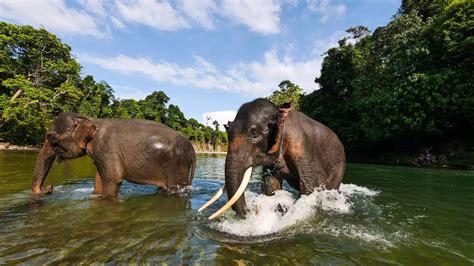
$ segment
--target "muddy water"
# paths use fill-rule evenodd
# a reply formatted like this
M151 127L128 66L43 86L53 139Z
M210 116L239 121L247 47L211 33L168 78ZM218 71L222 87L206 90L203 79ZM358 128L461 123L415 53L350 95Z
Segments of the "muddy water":
M220 221L208 222L206 217L225 203L225 196L201 215L195 212L223 183L224 156L200 156L193 186L187 193L170 195L154 187L123 183L117 200L92 197L94 166L88 158L77 159L54 166L46 183L55 185L54 194L37 199L32 197L29 190L36 154L32 152L0 151L0 264L31 263L149 262L219 264L237 263L258 264L351 264L378 265L382 264L447 265L473 265L474 258L474 172L420 169L354 164L348 166L347 173L339 192L333 191L318 192L299 198L296 191L282 191L271 197L261 196L260 183L257 170L246 194L251 212L246 220L237 220L230 211Z

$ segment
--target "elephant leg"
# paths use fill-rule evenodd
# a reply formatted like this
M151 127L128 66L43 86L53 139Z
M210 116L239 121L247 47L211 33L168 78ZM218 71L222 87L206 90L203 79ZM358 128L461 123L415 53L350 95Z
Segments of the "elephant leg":
M118 195L118 193L120 186L122 182L117 182L113 179L106 179L101 181L103 185L102 188L102 192L101 196L107 197L111 196L114 197Z
M102 194L102 182L101 177L99 171L97 171L94 178L94 194L98 195Z
M262 178L263 186L263 193L268 196L270 196L274 195L274 192L282 189L282 179L279 177L274 176L270 175L267 175Z
M280 168L277 172L277 175L283 179L286 180L289 185L294 189L300 191L300 184L298 176L298 173L292 165L291 169L293 169L291 171L289 166L288 168L288 164L285 164L284 167Z
M325 177L322 171L318 171L314 166L314 165L302 163L298 169L297 168L299 180L299 188L301 195L307 195L312 193L317 188L324 184Z
M121 166L109 166L111 165L104 167L99 167L99 172L101 179L102 187L102 191L101 196L107 197L110 196L114 197L117 196L120 186L123 181L123 171Z

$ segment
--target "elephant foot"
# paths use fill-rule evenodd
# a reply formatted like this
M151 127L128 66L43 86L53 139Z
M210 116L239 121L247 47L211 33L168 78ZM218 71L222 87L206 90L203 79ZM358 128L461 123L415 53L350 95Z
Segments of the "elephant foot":
M53 186L51 185L47 185L49 186L45 186L37 188L36 188L32 190L33 194L51 194L53 191Z
M275 177L273 176L265 176L262 181L263 181L263 193L267 196L273 196L276 190L281 190L281 181Z

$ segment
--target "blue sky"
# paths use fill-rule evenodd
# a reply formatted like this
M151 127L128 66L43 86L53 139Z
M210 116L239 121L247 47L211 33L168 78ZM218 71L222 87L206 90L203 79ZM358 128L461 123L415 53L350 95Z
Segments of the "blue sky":
M83 75L92 74L96 80L105 80L113 87L118 97L140 99L155 90L163 90L171 99L170 103L177 104L188 118L193 117L203 122L210 116L222 123L232 119L240 105L255 98L268 96L282 80L288 79L304 88L307 93L318 88L313 79L319 74L323 53L345 35L345 30L352 26L363 25L372 30L387 23L396 12L400 4L400 0L310 0L306 1L284 0L184 0L170 1L148 0L81 0L75 1L53 0L0 0L0 19L18 24L27 24L48 29L72 47L72 51L83 67Z

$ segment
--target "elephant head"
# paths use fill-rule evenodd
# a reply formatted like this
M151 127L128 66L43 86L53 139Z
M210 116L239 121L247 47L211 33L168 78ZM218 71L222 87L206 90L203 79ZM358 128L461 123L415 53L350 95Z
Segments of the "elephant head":
M229 122L226 126L228 134L229 145L225 165L225 184L211 200L206 203L199 211L202 210L217 200L220 195L226 190L228 195L229 201L218 211L208 218L213 219L219 216L230 207L241 217L245 215L246 207L244 192L251 175L252 168L256 166L269 166L275 163L278 159L280 155L285 127L285 121L291 108L291 104L284 104L279 108L267 99L257 99L241 106L233 122Z
M62 113L56 119L51 130L46 133L44 144L38 156L36 163L32 186L32 192L36 194L52 192L52 186L43 187L43 183L53 163L56 158L60 160L76 158L85 155L87 143L91 141L98 129L96 124L89 118L75 113Z

